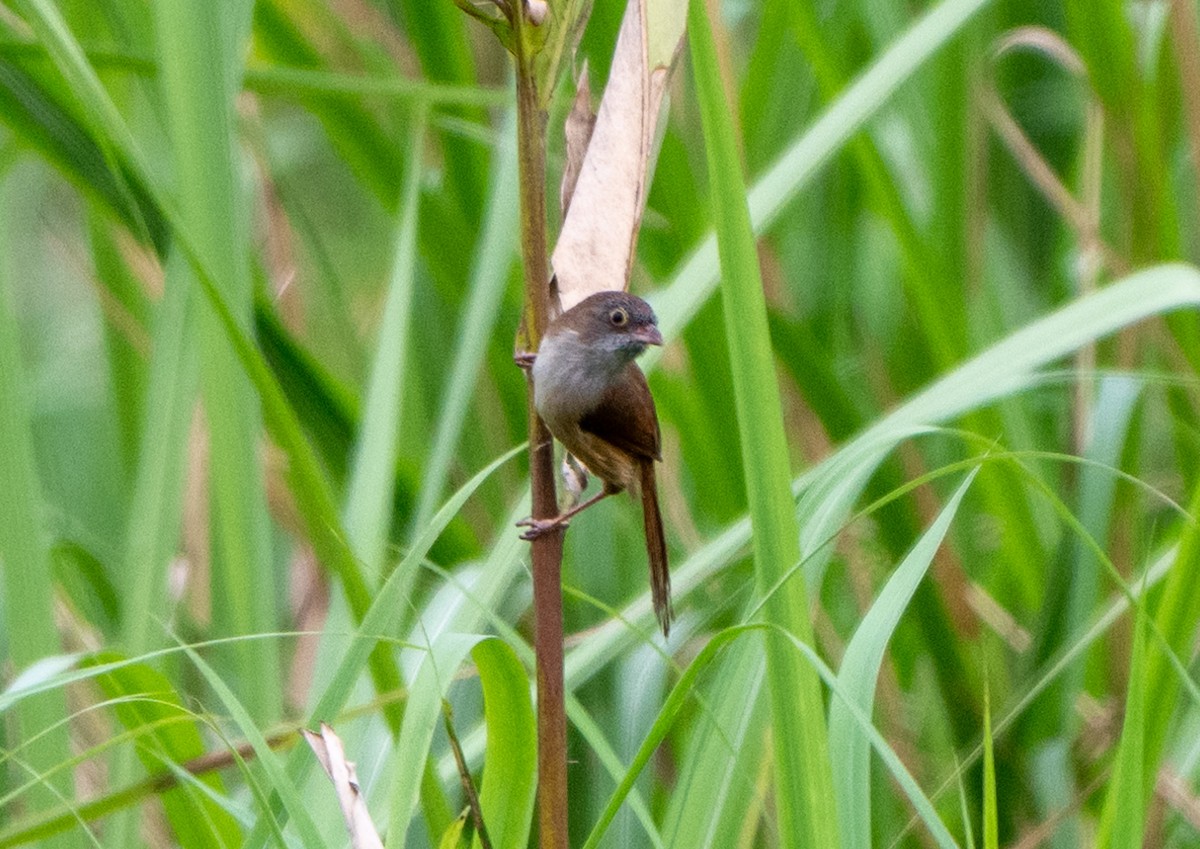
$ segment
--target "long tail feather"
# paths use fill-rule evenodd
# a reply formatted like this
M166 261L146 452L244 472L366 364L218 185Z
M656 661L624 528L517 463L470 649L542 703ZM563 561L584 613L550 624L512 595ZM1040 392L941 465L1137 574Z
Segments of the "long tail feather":
M673 616L670 588L670 577L663 525L657 497L654 460L647 458L641 460L641 491L653 606L664 636L668 636L670 623Z

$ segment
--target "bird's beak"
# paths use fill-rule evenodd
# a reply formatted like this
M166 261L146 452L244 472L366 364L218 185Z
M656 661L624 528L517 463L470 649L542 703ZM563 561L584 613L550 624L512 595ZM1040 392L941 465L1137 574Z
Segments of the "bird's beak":
M657 326L652 324L648 324L632 332L633 338L646 345L662 346L663 342L663 338Z

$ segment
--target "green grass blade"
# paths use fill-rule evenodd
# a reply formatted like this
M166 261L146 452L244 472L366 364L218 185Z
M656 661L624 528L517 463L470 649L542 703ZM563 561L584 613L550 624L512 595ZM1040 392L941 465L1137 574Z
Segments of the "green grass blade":
M973 827L967 797L966 789L961 780L961 767L958 767L959 779L956 784L960 806L960 813L964 835L964 849L975 849ZM987 719L990 729L990 706L987 713Z
M1028 387L1036 371L1082 346L1137 321L1200 302L1200 273L1188 266L1164 265L1131 275L1018 330L933 383L881 419L810 472L804 479L801 514L812 517L805 524L802 547L806 557L827 541L844 520L873 470L894 445L917 429L952 419Z
M20 346L20 332L13 308L14 284L19 272L13 263L7 212L14 200L8 185L0 185L0 205L7 213L0 217L0 493L0 576L3 580L3 627L7 655L15 669L23 669L45 657L60 653L61 649L53 615L54 605L49 543L43 515L42 490L35 459L30 417L32 399L24 375ZM16 709L11 726L15 737L5 739L5 748L19 747L20 757L35 774L46 773L70 754L66 727L54 727L67 711L63 693L50 691L29 700ZM36 810L53 808L62 796L73 797L71 775L62 773L29 793L28 804Z
M1160 690L1150 688L1156 683L1146 677L1147 648L1146 643L1147 614L1143 605L1139 605L1135 622L1122 731L1095 842L1098 849L1141 849L1146 812L1146 796L1144 788L1147 782L1154 783L1157 772L1155 763L1147 764L1145 746L1151 713L1170 714L1167 710L1148 711L1147 697L1151 692L1156 703L1170 705L1174 702L1159 702ZM1143 774L1149 766L1151 777Z
M377 593L368 614L359 626L358 631L342 659L337 672L309 714L313 722L331 721L345 703L361 670L371 644L378 635L394 633L407 614L404 608L408 602L404 594L405 583L401 576L418 565L427 554L434 540L478 488L495 470L518 454L522 447L515 447L495 460L474 476L447 501L413 543L403 559Z
M1116 496L1118 480L1110 470L1121 466L1121 457L1127 446L1141 400L1147 395L1138 382L1124 375L1101 378L1092 406L1084 457L1097 465L1086 465L1079 469L1075 507L1080 524L1092 539L1107 541L1118 506ZM1043 817L1068 806L1078 791L1076 771L1070 757L1071 738L1079 723L1076 705L1085 683L1086 661L1082 657L1062 672L1061 678L1025 715L1023 740L1037 739L1036 799ZM1045 601L1033 631L1039 638L1033 652L1039 667L1050 662L1063 648L1069 636L1086 631L1099 597L1102 572L1102 561L1076 534L1060 545L1061 554L1055 559L1045 582ZM1079 822L1072 818L1063 822L1058 831L1057 846L1075 846L1081 841Z
M128 265L120 255L111 225L95 208L88 215L89 240L96 273L116 302L122 318L105 322L106 345L114 395L113 400L117 410L122 466L132 476L140 448L139 429L144 417L144 404L149 369L140 343L148 339L151 310L150 302Z
M760 648L747 642L730 646L721 665L704 690L702 719L688 739L674 793L664 815L662 833L665 846L692 846L713 849L738 844L741 835L761 829L770 833L774 827L765 816L759 795L768 789L771 776L769 738L770 707L766 692L766 663ZM630 763L634 767L640 762L641 748ZM647 735L647 740L656 735L653 725Z
M192 716L167 676L143 663L123 663L124 657L111 652L101 652L88 657L84 668L112 666L111 670L97 676L95 682L114 703L116 716L128 731L138 732L137 753L149 775L162 775L168 772L167 763L181 764L206 753L198 722L192 721L171 721ZM163 806L179 844L190 849L233 846L240 842L242 836L235 821L221 808L189 786L172 787L161 794ZM194 779L205 784L215 793L225 794L225 786L219 774L211 773Z
M140 439L141 452L134 482L124 554L123 637L126 649L140 654L157 642L162 623L147 612L165 610L165 574L178 538L186 442L192 418L198 374L193 298L182 257L177 257L167 264L165 295L157 308L152 335L155 356L151 359Z
M274 751L244 705L237 698L230 687L204 659L191 646L183 645L183 651L215 693L240 731L243 738L249 742L255 754L255 761L265 774L266 781L274 792L283 802L295 825L304 846L309 847L322 847L324 842L305 802L301 796L297 784L293 783L287 774L279 754ZM333 811L337 807L331 797L329 810ZM263 818L270 819L270 811L262 811ZM308 756L312 757L311 752L305 751Z
M467 35L474 25L451 3L431 5L421 0L386 0L394 17L404 22L404 28L412 37L412 44L418 55L426 77L433 81L464 86L476 81L475 61ZM474 222L479 220L478 199L483 193L486 184L487 166L486 152L464 139L449 137L442 140L446 173L444 190L468 221ZM486 116L481 108L464 105L456 106L448 104L443 109L450 116L480 123Z
M151 242L160 248L164 246L165 227L161 215L149 198L145 187L125 169L114 173L110 161L92 133L92 129L77 118L70 106L59 99L66 86L52 87L46 80L36 77L26 69L7 61L0 61L0 119L22 140L59 169L69 181L100 206L114 214L134 233L144 233ZM128 180L128 189L121 180Z
M1177 555L1166 580L1153 615L1153 625L1170 650L1181 657L1188 657L1200 620L1200 593L1196 592L1196 566L1200 561L1200 485L1194 490L1188 510L1191 521L1184 526L1179 542ZM1159 765L1166 743L1168 729L1173 718L1171 710L1153 710L1144 716L1143 744L1144 762L1141 773L1144 780L1140 811L1152 796ZM1157 639L1151 647L1147 647L1143 663L1145 692L1152 694L1157 705L1173 705L1180 691L1180 684L1172 660Z
M915 808L939 846L948 849L957 845L935 812L931 803L894 751L872 725L868 716L859 709L849 694L842 689L835 675L820 659L810 646L774 626L750 624L728 628L716 634L687 667L668 697L658 717L631 764L629 772L610 800L600 820L585 844L585 849L596 846L626 794L654 751L661 743L695 689L697 679L729 645L739 638L758 631L765 631L769 639L779 639L788 644L815 669L820 678L847 707L852 717L869 739L872 745ZM736 693L733 698L744 702L743 693Z
M702 675L723 652L728 665L736 670L752 660L745 668L756 682L752 688L721 687L716 690L734 697L725 699L716 707L712 721L732 720L729 730L755 728L759 723L737 722L738 717L748 717L758 699L753 697L763 686L761 661L736 653L738 647L730 645L755 625L726 630L714 636L687 667L672 689L647 735L583 845L583 849L598 847L637 779L694 694ZM739 781L735 767L720 765L713 759L705 757L703 765L697 769L684 768L680 777L678 801L689 807L693 816L687 817L682 812L667 816L679 830L670 837L667 845L712 846L712 837L707 834L714 824L713 809L722 805L722 797L729 794L727 783ZM732 757L743 751L747 744L736 734L719 733L725 752ZM726 676L730 683L747 681L740 677ZM715 780L717 787L705 788L702 784Z
M150 170L133 137L56 8L43 0L27 0L23 6L33 19L34 29L98 128L151 190L154 200L162 210L192 268L210 307L214 310L240 362L259 393L268 430L288 456L288 480L299 511L304 518L307 534L320 561L340 578L355 618L361 619L370 604L370 593L360 565L345 542L331 488L276 378L217 285L215 273L207 264L207 254L200 250L196 239L159 187L149 180ZM398 688L399 674L392 659L381 651L372 658L372 673L380 692ZM159 609L149 606L139 609L136 628L150 620L140 612Z
M330 142L358 179L386 209L394 210L400 192L399 177L396 170L397 150L382 122L357 99L331 98L323 90L311 91L300 85L288 85L290 96L301 103L320 121ZM307 8L296 10L297 4L280 0L264 0L254 4L254 30L256 51L270 59L297 68L321 68L326 62L314 42L317 36L304 31L302 24L313 16L312 25L323 33L335 26L336 17L331 9L322 4L304 3ZM271 77L263 79L252 73L247 82L254 85L271 83Z
M346 506L345 524L351 548L372 573L382 573L392 519L391 513L400 430L404 422L403 409L410 338L410 328L417 261L416 244L426 116L424 107L417 107L411 129L411 140L395 243L393 265L365 401L365 412L356 449Z
M999 849L997 793L993 735L991 724L990 697L985 689L984 708L983 752L983 805L982 820L984 849Z
M577 695L568 692L566 705L568 720L575 731L587 744L591 752L614 783L620 784L627 771L626 760L614 748L604 727L587 709ZM663 839L650 811L643 789L636 786L629 791L628 804L650 846L660 849L664 847ZM621 841L622 845L628 845L632 840L632 834L637 833L631 831L629 837ZM527 662L532 662L533 652L529 647ZM657 690L650 694L657 705Z
M516 502L500 525L500 529L488 555L481 564L479 579L472 584L468 602L456 613L448 627L460 632L479 632L489 629L492 620L498 617L497 609L512 588L526 577L526 545L513 530L516 522L530 513L529 493L527 489Z
M715 45L704 4L695 1L689 5L689 44L704 133L722 275L723 304L753 538L756 582L761 591L771 587L800 556L797 524L789 485L790 463L768 329L765 299L731 116L721 79ZM837 847L838 837L822 699L816 676L790 652L772 641L767 648L768 680L772 703L778 827L783 846ZM813 638L803 578L771 596L765 608L765 618L806 642Z
M977 468L969 474L904 560L895 570L858 626L846 649L838 675L839 685L865 715L872 715L876 683L886 648L900 619L945 537L963 499L977 473ZM843 844L846 849L868 849L871 845L871 816L870 748L868 739L860 734L843 701L836 700L830 705L829 728L830 751L836 753L832 765Z
M919 819L940 849L958 849L958 845L947 829L928 798L899 757L879 732L873 726L869 717L859 709L839 686L833 673L823 662L812 648L788 634L782 634L784 638L815 668L821 679L847 707L861 730L868 736L876 753L913 807Z
M1009 727L1015 719L1023 712L1073 663L1080 659L1110 631L1117 621L1152 590L1163 582L1175 561L1179 550L1176 545L1163 553L1138 576L1137 584L1130 587L1129 593L1123 589L1117 592L1113 600L1107 604L1082 633L1068 645L1062 654L1036 676L1025 692L1007 710L995 725L993 733L998 733ZM967 767L981 755L981 748L961 764Z
M772 226L787 206L869 119L880 111L897 89L964 28L992 0L945 0L926 13L872 63L860 77L756 180L747 197L754 232L761 234ZM719 278L715 236L707 238L674 275L671 287L654 300L664 337L674 338L715 291Z
M485 823L494 849L524 849L528 844L536 796L536 724L527 673L512 648L498 638L479 642L471 653L478 668L483 689L487 730L487 749L480 798Z
M235 159L235 121L233 100L240 85L242 45L228 40L233 7L168 0L154 5L163 100L171 133L180 214L243 329L250 328L253 300L246 238L249 218L241 195L239 167ZM199 323L202 387L209 438L209 493L212 506L212 593L217 633L240 634L275 631L277 610L263 467L260 457L261 413L257 399L215 314L205 309ZM248 641L234 647L237 688L252 715L260 722L269 722L282 714L279 688L268 684L281 680L280 662L274 641ZM175 280L192 291L194 281ZM241 3L243 14L249 14L249 4Z
M165 293L157 308L151 337L155 356L151 359L139 441L141 450L133 482L129 516L121 562L122 618L121 638L126 652L137 655L161 643L164 621L156 612L167 610L167 572L179 538L187 442L193 417L199 374L196 303L183 256L175 255L167 263ZM115 845L132 839L136 825L128 815L115 817L107 833ZM134 761L119 751L110 772L116 786L128 783L134 771Z
M410 822L416 809L434 730L440 721L443 701L459 667L473 648L487 637L449 633L438 636L428 648L413 681L391 770L392 784L388 796L390 815L387 831L387 849L403 849Z
M488 345L500 314L499 307L515 257L517 220L512 211L517 205L517 170L515 141L515 118L510 114L504 124L495 150L492 176L461 324L458 332L453 364L446 379L432 445L424 471L413 528L420 529L428 519L442 495L488 350Z
M140 210L136 194L149 189L139 157L128 157L129 153L138 149L135 140L90 65L82 48L72 35L60 10L49 0L21 0L16 4L41 44L45 47L66 84L66 90L78 106L76 112L89 126L91 136L97 143L115 181L114 190L124 201L121 207L135 214ZM153 239L155 235L144 220L138 229Z
M918 393L794 481L793 488L801 497L800 514L806 517L803 553L808 560L842 525L874 468L900 441L960 415L1026 389L1034 383L1037 372L1086 344L1147 318L1200 303L1200 272L1188 266L1164 265L1132 274L1100 291L1074 301L1016 331ZM643 629L653 621L647 593L623 610L623 620L600 625L583 643L569 651L565 659L566 679L575 687L641 638L625 624L625 620ZM751 541L750 521L744 519L734 523L672 570L676 597L684 597L726 569Z
M309 725L314 727L321 722L333 722L346 703L374 647L382 636L396 633L401 623L407 616L408 599L403 596L404 584L400 577L421 563L436 539L472 495L495 470L524 450L523 444L508 451L475 475L447 501L413 543L402 561L378 590L369 610L352 636L336 670L309 713ZM288 771L292 781L299 785L313 766L313 759L302 754L292 757L288 764ZM259 828L247 841L247 847L261 847L268 836L265 828Z

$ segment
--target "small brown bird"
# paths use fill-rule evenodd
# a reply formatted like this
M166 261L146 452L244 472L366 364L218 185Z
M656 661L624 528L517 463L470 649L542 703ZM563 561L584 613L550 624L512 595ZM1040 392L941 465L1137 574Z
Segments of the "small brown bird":
M603 498L626 489L641 495L653 606L665 637L672 617L666 545L656 491L655 462L661 460L660 432L654 402L643 373L633 360L649 346L663 344L653 311L644 300L624 292L611 291L594 294L560 315L548 326L532 365L535 407L551 432L576 459L604 482L601 493L551 519L528 519L521 523L531 528L522 537L529 540L567 524L570 518Z

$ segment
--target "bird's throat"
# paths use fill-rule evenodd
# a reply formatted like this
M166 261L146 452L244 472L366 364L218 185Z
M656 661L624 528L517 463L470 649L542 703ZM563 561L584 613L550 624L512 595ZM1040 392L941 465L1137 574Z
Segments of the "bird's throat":
M539 414L554 432L558 423L570 420L577 421L592 411L627 363L627 359L613 351L590 345L574 330L566 329L546 336L541 342L533 368L534 402Z

